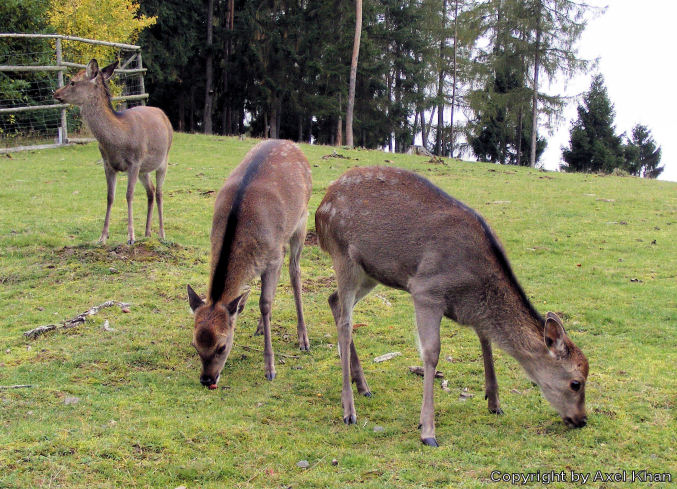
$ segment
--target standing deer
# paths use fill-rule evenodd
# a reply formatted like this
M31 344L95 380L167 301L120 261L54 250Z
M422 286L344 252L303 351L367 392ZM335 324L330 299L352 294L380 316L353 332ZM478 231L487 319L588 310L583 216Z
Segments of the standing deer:
M208 297L206 303L187 285L189 304L194 313L194 326L193 343L202 361L200 382L211 389L215 388L232 347L236 318L243 310L249 291L243 292L248 282L257 276L261 277L260 313L259 328L264 334L265 377L272 381L276 375L270 328L271 308L283 261L287 242L290 248L289 273L296 306L298 342L301 350L309 350L309 344L301 303L300 257L305 238L308 212L307 207L311 192L311 172L307 159L296 145L288 141L271 140L262 142L254 147L228 177L216 198L211 235L211 268Z
M517 359L569 427L583 427L586 423L584 393L588 370L587 359L568 337L559 318L551 312L544 319L533 307L514 275L503 249L484 219L467 206L451 197L425 179L405 170L385 167L352 168L330 186L316 213L316 229L321 247L332 256L338 288L328 299L337 326L343 376L343 419L346 424L356 423L356 414L350 381L352 376L359 393L369 396L370 392L351 337L352 308L378 283L407 291L412 295L424 368L424 388L420 422L422 443L436 447L433 400L433 381L440 351L440 321L443 316L473 328L479 337L485 368L485 392L490 412L501 414L491 346L492 341Z
M159 108L144 106L138 106L117 113L112 107L108 81L117 66L117 61L100 70L96 60L92 59L85 69L73 76L68 84L54 92L54 98L62 102L78 105L84 120L97 140L104 163L104 167L107 183L107 208L103 228L99 242L105 243L109 234L110 213L114 201L117 172L128 172L128 182L126 196L128 207L128 244L133 244L135 240L132 207L134 189L138 178L146 189L148 203L145 236L149 237L151 233L151 222L154 199L157 201L159 224L159 238L164 239L162 187L168 164L168 154L172 141L173 132L171 124L164 112ZM156 171L156 184L154 188L150 178L151 171Z

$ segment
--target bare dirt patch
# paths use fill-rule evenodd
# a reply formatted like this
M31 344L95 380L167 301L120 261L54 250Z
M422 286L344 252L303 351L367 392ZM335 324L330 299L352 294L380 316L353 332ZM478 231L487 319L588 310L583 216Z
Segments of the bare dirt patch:
M192 260L201 255L197 251L174 243L168 244L142 241L131 245L118 245L113 247L94 245L88 245L66 246L56 251L56 255L63 260L75 260L89 263L94 262L100 262L111 263L123 261L152 262L156 261L177 263L185 261L189 256Z

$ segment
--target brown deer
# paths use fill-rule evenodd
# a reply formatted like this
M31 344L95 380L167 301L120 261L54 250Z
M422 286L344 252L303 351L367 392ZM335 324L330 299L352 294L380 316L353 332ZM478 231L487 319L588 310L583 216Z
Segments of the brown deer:
M298 341L301 350L309 350L309 344L301 303L300 257L305 238L309 199L311 192L311 172L307 159L296 145L288 141L271 140L258 143L231 173L216 198L211 235L211 268L208 297L206 303L187 285L189 304L194 313L194 325L193 344L202 360L201 383L210 388L215 388L232 347L236 319L243 310L249 291L245 289L249 281L260 274L261 284L259 329L264 333L265 377L272 381L276 375L270 328L271 308L287 245L290 249L289 272L296 308Z
M550 312L545 319L535 310L514 275L504 251L484 219L467 206L451 197L425 179L409 171L386 167L352 168L330 186L316 213L315 221L320 246L332 256L338 288L328 299L337 326L343 376L342 402L344 423L356 423L356 414L350 381L352 376L359 393L369 396L370 392L351 337L354 305L379 283L409 292L413 299L424 370L424 392L420 417L421 439L424 444L436 447L433 400L433 381L440 351L440 322L443 316L473 328L479 337L484 361L486 398L490 412L501 414L491 346L492 341L517 359L569 427L583 427L586 423L584 395L588 369L587 359L568 337L559 318Z
M107 208L103 228L99 242L105 243L109 234L110 213L114 201L117 172L128 172L128 180L126 197L128 206L128 244L133 244L135 239L132 208L134 188L139 178L146 190L148 202L145 236L149 237L151 233L151 222L154 199L156 200L159 220L159 237L164 240L163 207L162 187L167 169L169 151L172 141L173 132L170 121L161 109L147 106L138 106L117 113L112 106L108 82L118 64L117 61L100 70L97 61L93 58L84 69L73 76L68 84L54 92L54 98L62 102L79 105L82 117L99 143L99 148L103 159L107 185ZM156 183L154 187L149 174L156 171Z

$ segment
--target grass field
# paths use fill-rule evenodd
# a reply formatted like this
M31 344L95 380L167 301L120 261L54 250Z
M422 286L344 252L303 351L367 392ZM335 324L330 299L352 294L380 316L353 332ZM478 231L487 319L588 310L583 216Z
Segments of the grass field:
M0 192L0 385L30 384L32 388L0 389L0 487L17 488L168 488L493 487L492 473L564 473L567 482L555 482L548 487L572 487L571 472L589 474L591 487L651 487L631 479L631 470L677 474L677 183L592 175L549 173L528 169L452 161L436 165L422 157L337 149L347 159L331 156L335 148L302 145L312 165L314 186L309 227L314 229L314 213L329 183L353 165L395 165L417 171L483 214L503 242L520 282L539 310L559 312L573 341L585 352L591 365L587 391L588 427L568 430L511 356L496 351L496 367L504 416L490 415L483 394L483 371L479 343L473 331L443 320L440 369L449 380L450 394L435 386L438 449L421 446L417 429L423 381L406 367L419 364L412 303L408 295L381 286L357 306L355 340L374 398L355 397L359 424L347 427L342 423L340 368L335 346L337 334L326 301L334 286L330 259L311 241L303 253L304 304L311 345L310 353L297 351L293 299L285 267L273 308L273 336L278 378L268 383L263 372L262 337L252 337L258 318L258 284L238 322L235 345L215 392L199 385L199 359L190 345L192 324L185 293L187 282L204 295L208 271L208 241L215 190L256 141L176 134L165 186L165 226L168 240L140 239L131 248L126 243L125 176L119 178L108 246L97 245L105 210L105 180L96 145L0 156L4 179ZM130 302L130 313L107 307L79 327L26 340L22 333L37 326L63 321L107 300ZM143 236L145 193L138 184L135 203L136 237ZM374 357L395 350L403 354L385 363L372 363ZM625 472L627 482L604 482L605 475ZM474 396L462 401L463 389ZM102 329L106 319L113 331Z

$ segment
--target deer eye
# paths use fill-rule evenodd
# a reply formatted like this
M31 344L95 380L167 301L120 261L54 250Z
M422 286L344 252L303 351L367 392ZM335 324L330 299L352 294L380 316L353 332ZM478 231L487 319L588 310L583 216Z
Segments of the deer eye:
M579 381L572 381L570 384L570 388L574 391L578 391L580 390L581 384Z
M220 355L223 354L226 348L225 344L216 350L216 354Z
M75 84L75 82L71 81L70 84L70 86L74 86Z

